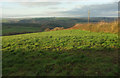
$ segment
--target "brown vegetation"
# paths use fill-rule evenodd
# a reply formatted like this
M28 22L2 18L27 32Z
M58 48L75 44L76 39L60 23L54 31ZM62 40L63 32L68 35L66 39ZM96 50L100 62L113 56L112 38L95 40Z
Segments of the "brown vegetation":
M46 28L45 31L52 31L63 30L65 28L63 27L55 27L55 28L50 30L49 28Z
M51 29L47 28L43 31L51 31L49 30Z
M51 31L64 30L77 29L83 30L86 31L95 32L99 32L112 33L118 33L119 29L118 28L118 21L110 22L106 22L102 21L97 23L92 23L86 24L88 23L81 24L77 24L74 26L70 28L64 29L64 27L55 27L55 28L50 30L49 28L45 29L45 31Z
M50 31L62 30L65 28L63 27L55 27L55 28Z
M77 24L74 26L70 28L67 29L76 29L85 30L93 32L100 32L113 33L118 33L118 22L116 21L108 23L109 22L106 22L102 21L97 23L83 24Z

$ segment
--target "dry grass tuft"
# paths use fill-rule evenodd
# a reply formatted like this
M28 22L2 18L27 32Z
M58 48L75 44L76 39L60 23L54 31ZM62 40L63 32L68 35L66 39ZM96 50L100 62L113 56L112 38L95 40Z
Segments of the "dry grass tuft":
M76 29L85 30L93 32L99 32L112 33L118 33L118 21L110 22L110 23L102 21L97 23L83 24L77 24L74 26L70 28L67 29Z

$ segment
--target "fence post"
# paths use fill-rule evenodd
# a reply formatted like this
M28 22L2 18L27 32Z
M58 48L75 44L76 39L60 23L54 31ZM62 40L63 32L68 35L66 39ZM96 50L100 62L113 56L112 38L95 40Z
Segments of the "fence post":
M90 31L91 33L90 21L90 10L88 10L88 26L90 27Z

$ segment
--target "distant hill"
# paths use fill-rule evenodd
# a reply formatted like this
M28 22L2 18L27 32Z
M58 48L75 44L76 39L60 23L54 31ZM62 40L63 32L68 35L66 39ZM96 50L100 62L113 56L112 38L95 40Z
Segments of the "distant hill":
M19 18L14 19L16 18L6 18L5 20L5 18L1 21L4 23L37 23L41 24L52 23L53 22L54 24L54 22L58 23L59 21L59 23L68 22L70 23L71 20L73 23L77 23L75 22L79 23L77 22L84 23L88 21L88 18L86 17L50 17L48 18L23 18L25 19ZM102 21L109 22L113 21L117 19L117 17L90 17L90 22L98 22Z
M87 23L88 21L87 17L80 17L82 18L76 17L77 18L73 17L75 18L70 17L72 18L68 17L53 17L49 18L31 18L27 19L29 18L21 19L23 18L15 19L16 18L12 19L14 18L4 19L3 18L2 23L3 29L2 27L3 33L3 35L12 35L20 33L25 33L40 32L45 31L45 29L49 28L51 30L57 27L64 27L65 29L68 28L72 27L77 24L80 23ZM102 21L109 22L116 20L118 18L112 17L114 18L110 17L91 17L90 20L91 23L94 23Z

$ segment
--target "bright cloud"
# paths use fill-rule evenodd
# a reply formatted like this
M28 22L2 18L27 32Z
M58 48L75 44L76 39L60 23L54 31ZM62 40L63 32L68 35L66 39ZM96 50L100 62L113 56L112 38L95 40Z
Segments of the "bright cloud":
M114 1L118 1L116 0L103 0L105 1L97 0L74 0L74 3L73 0L66 0L59 2L61 1L51 2L30 2L34 0L24 0L26 2L14 2L17 0L9 0L10 1L14 1L12 2L2 2L3 16L4 17L24 17L22 16L27 17L41 17L54 16L58 17L56 16L70 16L77 17L75 16L83 17L87 17L87 12L90 8L91 12L91 16L94 17L101 16L99 17L113 16L117 16L118 3ZM49 0L44 0L47 1L51 1ZM37 1L39 0L35 0L33 1ZM3 0L6 1L7 1L7 0ZM19 0L22 1L23 1L23 0Z

